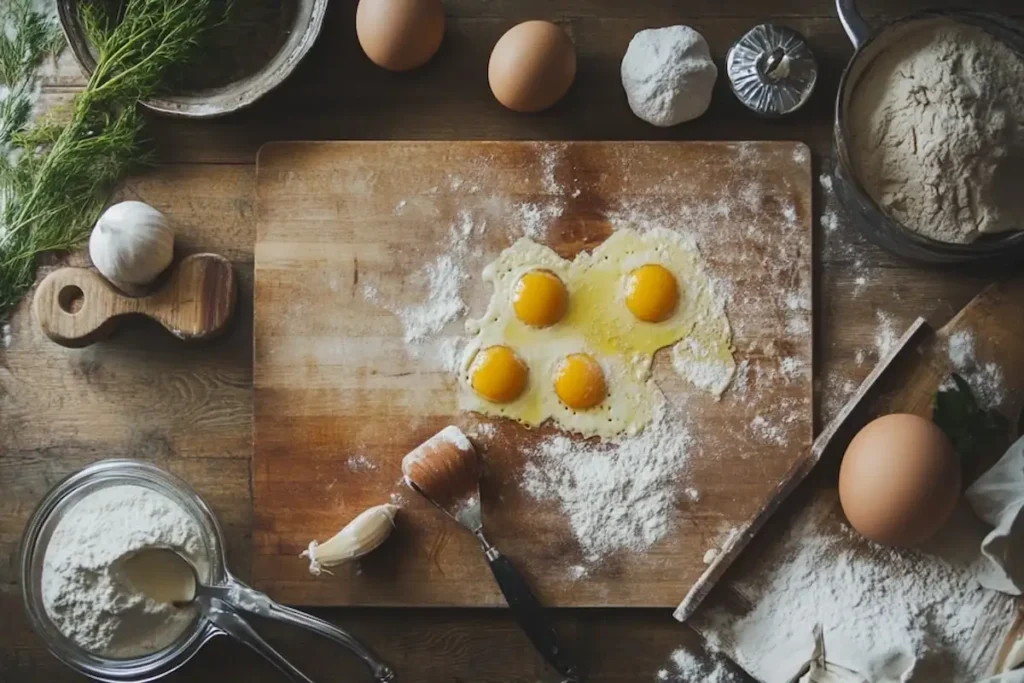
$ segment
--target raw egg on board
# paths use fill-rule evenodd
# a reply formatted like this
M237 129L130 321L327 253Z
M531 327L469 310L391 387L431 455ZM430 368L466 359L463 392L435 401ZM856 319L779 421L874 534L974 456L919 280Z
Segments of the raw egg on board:
M844 512L851 525L867 539L886 545L913 546L928 540L948 521L959 499L961 484L961 465L951 442L944 432L930 420L911 414L894 414L879 418L865 426L850 443L842 461L839 477L839 497Z
M483 278L495 288L483 317L467 322L468 331L475 335L461 364L459 408L514 419L533 428L550 419L565 429L588 436L610 436L637 432L650 422L661 393L650 374L655 352L671 345L675 370L701 388L720 395L734 373L730 326L721 302L717 299L696 246L679 232L657 228L642 233L627 229L617 231L591 253L583 252L570 262L547 247L525 238L518 241L484 269ZM503 359L514 357L517 362L507 361L508 370L492 371L497 348ZM714 385L700 385L700 378L718 377Z
M562 28L548 21L527 21L513 27L502 36L493 48L488 67L489 85L496 99L507 108L520 112L537 112L551 107L566 94L574 80L576 72L576 57L572 41Z
M356 12L356 28L357 38L366 55L377 65L392 71L403 71L416 68L427 62L439 49L444 33L444 10L441 0L360 0Z

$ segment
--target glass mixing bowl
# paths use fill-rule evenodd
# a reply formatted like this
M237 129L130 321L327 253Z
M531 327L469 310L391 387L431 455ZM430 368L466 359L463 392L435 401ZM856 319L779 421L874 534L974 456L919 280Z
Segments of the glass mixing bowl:
M42 599L41 582L43 563L48 543L59 521L74 504L98 490L117 485L136 485L151 489L173 500L191 513L200 528L208 568L201 577L207 584L224 582L224 544L221 532L212 512L200 497L181 479L146 463L129 460L106 460L94 464L66 478L54 487L39 504L26 527L21 546L21 582L24 605L32 627L44 640L52 653L68 666L87 676L112 683L150 681L170 673L190 660L208 640L222 632L199 614L178 640L162 650L135 659L111 659L84 650L60 632L46 613Z
M21 545L21 583L25 608L33 629L44 639L52 653L71 668L92 678L110 683L141 683L165 676L188 662L206 642L218 635L229 636L259 653L296 683L313 682L261 637L243 617L244 613L302 628L343 646L362 660L376 682L387 683L394 680L394 671L357 639L335 625L292 608L281 605L235 578L226 566L222 531L212 511L185 481L152 465L134 460L107 460L93 464L61 481L42 500L28 523ZM196 597L197 617L175 642L160 651L135 659L111 659L85 650L63 635L47 615L42 599L41 582L43 564L48 543L63 515L78 501L102 488L127 484L149 488L175 501L191 514L200 528L207 568L198 575L206 597Z

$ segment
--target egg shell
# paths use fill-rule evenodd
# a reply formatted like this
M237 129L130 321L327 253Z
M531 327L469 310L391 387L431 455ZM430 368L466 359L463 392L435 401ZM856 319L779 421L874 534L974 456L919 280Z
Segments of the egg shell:
M948 521L959 499L961 486L961 465L950 440L941 429L929 420L916 415L894 414L879 418L865 426L850 443L842 461L839 478L839 497L844 512L851 525L867 539L886 545L913 546L928 540Z
M360 0L356 13L356 31L358 40L366 55L377 65L392 71L404 71L416 68L424 64L437 52L443 39L445 23L444 10L441 0Z
M518 24L505 33L496 44L491 55L488 68L489 85L496 99L507 108L520 112L536 112L549 108L564 96L574 81L576 70L576 57L572 41L562 28L550 22L534 20Z

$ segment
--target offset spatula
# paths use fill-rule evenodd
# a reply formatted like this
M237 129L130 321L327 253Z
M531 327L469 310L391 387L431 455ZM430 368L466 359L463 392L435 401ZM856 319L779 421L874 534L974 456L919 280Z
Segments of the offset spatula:
M537 649L552 666L570 682L580 681L582 674L570 655L561 645L556 631L546 611L519 572L484 536L479 488L479 458L471 442L457 427L450 425L404 457L402 467L406 483L471 532L480 542L495 579L521 627Z

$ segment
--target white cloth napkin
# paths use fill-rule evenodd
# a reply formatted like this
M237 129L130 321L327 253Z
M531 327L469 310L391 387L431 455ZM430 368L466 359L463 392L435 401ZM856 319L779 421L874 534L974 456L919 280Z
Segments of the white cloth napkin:
M988 570L977 577L982 586L1012 595L1021 595L1024 590L1024 487L1024 437L1014 444L996 464L967 489L966 497L975 514L994 528L982 541L981 552L988 561Z

